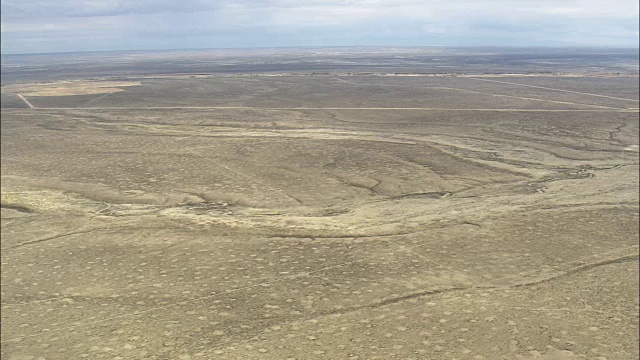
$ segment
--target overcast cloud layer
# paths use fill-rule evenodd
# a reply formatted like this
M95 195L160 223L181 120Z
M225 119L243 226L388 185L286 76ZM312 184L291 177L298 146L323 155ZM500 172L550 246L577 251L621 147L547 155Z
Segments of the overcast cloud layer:
M409 0L155 0L1 0L2 29L2 54L81 51L300 46L347 46L351 45L430 46L502 45L511 46L583 46L638 47L639 35L639 8L637 0Z

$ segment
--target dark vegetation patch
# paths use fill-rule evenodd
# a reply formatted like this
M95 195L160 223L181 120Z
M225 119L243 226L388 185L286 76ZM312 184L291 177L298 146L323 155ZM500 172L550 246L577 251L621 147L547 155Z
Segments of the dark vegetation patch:
M10 209L24 213L33 213L36 212L32 209L26 206L15 204L2 203L1 202L0 207L4 209Z

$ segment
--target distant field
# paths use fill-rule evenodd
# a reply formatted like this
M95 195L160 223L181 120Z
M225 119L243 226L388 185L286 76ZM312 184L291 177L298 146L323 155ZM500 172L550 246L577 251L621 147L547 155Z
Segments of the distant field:
M572 78L552 78L528 77L524 78L442 77L331 76L280 76L276 77L215 77L175 79L142 79L130 83L139 85L109 88L100 81L84 82L81 89L73 83L60 83L51 90L39 90L31 86L11 86L3 91L21 92L35 107L68 107L72 108L93 107L170 107L175 106L202 107L227 107L231 106L267 108L325 107L433 108L448 109L624 109L638 104L638 82L633 78L604 79L600 78L582 78L579 82ZM55 92L63 92L66 96L46 96ZM2 106L9 107L16 105L12 102ZM596 95L592 89L600 90Z
M358 48L317 48L209 50L176 51L102 52L20 55L2 55L1 69L2 83L46 81L90 78L95 77L130 77L138 75L212 74L252 74L261 73L274 74L345 73L452 74L580 74L618 74L638 76L638 49L548 48L529 48L463 47L459 48L379 47Z

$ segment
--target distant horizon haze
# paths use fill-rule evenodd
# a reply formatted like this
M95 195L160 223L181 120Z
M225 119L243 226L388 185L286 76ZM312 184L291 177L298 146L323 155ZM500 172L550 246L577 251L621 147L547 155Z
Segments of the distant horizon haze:
M227 74L299 74L319 75L326 74L476 74L614 74L637 77L640 72L640 58L638 49L620 48L545 48L523 47L397 47L303 47L224 49L161 50L58 53L42 54L3 54L0 68L3 85L8 83L113 77L152 76L175 74Z
M640 40L639 5L636 0L610 0L606 2L591 0L559 1L543 0L521 0L516 2L504 0L464 0L445 2L438 0L316 0L300 2L289 0L142 0L126 2L119 0L42 0L35 2L1 0L1 54L57 53L68 52L185 49L204 49L361 46L501 46L637 48Z
M343 46L283 46L261 47L224 47L178 48L134 49L90 50L48 52L36 52L14 53L0 52L1 56L40 55L50 55L108 53L158 53L215 52L249 52L253 51L260 52L267 52L269 51L280 52L307 50L311 51L316 50L322 50L339 49L347 51L359 50L364 53L377 50L405 49L406 50L418 49L463 50L487 50L502 51L507 50L510 52L539 50L558 51L588 51L592 50L599 51L637 51L640 58L640 46L564 46L492 45L464 45L458 46L436 45L346 45Z

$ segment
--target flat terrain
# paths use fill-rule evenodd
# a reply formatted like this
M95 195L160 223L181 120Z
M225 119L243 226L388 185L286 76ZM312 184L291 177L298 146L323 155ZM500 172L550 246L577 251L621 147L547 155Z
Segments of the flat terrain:
M2 87L2 359L50 359L638 359L639 98L637 74L483 75L322 74L258 73L179 75L130 75L113 78L58 81L11 81Z

